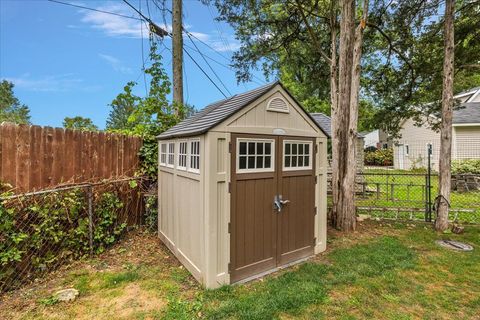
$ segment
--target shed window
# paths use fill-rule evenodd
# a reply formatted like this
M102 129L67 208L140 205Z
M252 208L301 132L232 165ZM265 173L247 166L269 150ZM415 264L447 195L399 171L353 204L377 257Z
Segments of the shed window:
M189 155L190 161L188 171L198 173L200 169L200 141L198 140L193 140L195 141L190 141L190 151Z
M187 149L188 143L185 141L183 141L179 143L178 163L178 165L177 166L179 170L186 170L187 168Z
M284 141L284 163L283 161L284 170L312 169L312 161L311 157L312 151L312 142L296 141Z
M167 161L167 144L165 143L161 143L160 148L160 165L161 165L165 166Z
M167 166L173 168L175 163L174 161L175 159L175 144L174 142L170 142L169 144L168 142L167 162Z
M273 171L273 160L274 140L260 140L238 139L237 146L237 171L241 173L244 172L260 172Z

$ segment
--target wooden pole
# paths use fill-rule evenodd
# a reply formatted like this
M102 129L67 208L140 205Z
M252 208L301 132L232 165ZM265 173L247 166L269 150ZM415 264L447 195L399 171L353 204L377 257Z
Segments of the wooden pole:
M173 20L172 25L172 51L173 55L172 59L173 63L173 99L175 110L176 115L181 117L181 109L184 102L183 99L183 38L182 31L183 33L182 22L182 0L173 0L172 3Z
M439 192L437 206L437 217L435 223L435 229L438 231L445 231L448 227L448 219L451 183L451 161L452 139L453 98L454 59L454 14L455 0L446 0L445 7L444 38L444 53L443 76L442 105L442 115L439 166Z

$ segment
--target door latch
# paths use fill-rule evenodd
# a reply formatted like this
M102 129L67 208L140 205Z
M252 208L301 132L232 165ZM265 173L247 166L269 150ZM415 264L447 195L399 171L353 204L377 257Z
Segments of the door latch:
M283 200L282 195L275 195L274 200L274 209L275 209L280 213L284 205L288 204L291 201L289 200Z

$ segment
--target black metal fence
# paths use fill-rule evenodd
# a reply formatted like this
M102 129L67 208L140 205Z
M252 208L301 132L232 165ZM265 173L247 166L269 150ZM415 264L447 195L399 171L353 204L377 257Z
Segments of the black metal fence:
M422 172L418 173L399 170L367 169L357 175L355 181L355 199L358 215L364 214L375 218L431 221L435 219L434 200L438 193L438 173ZM464 180L472 179L479 184L469 183L470 188L460 188L452 190L449 220L465 223L480 224L480 177L470 176ZM329 176L329 191L331 191L331 180Z
M150 182L143 178L126 178L95 183L86 183L61 187L55 189L14 195L0 192L0 292L14 289L29 281L36 279L64 264L82 257L102 252L117 240L129 226L141 225L145 220L145 201L145 192Z

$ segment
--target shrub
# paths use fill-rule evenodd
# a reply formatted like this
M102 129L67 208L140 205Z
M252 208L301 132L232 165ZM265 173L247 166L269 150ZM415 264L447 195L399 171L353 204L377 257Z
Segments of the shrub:
M85 189L72 189L67 191L62 191L27 197L21 197L0 201L0 292L14 287L22 282L47 270L51 270L65 261L76 259L86 255L90 252L89 227L89 221ZM119 222L118 215L124 206L117 191L102 190L94 193L93 212L93 253L101 253L110 245L115 242L126 227L126 223Z
M452 173L457 174L462 174L466 173L475 174L480 174L480 159L468 159L464 160L456 160L452 161Z
M393 165L393 149L389 148L390 149L379 149L375 151L366 152L365 154L364 161L365 165L389 166Z

